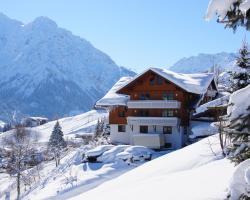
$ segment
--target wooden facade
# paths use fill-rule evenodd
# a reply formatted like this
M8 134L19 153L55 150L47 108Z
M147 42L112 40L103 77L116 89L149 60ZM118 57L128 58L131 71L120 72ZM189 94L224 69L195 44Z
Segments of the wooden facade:
M180 108L176 109L129 109L124 106L118 106L112 109L109 116L109 124L128 124L126 119L128 116L161 117L165 117L167 112L173 113L173 117L176 117L180 119L180 125L185 127L190 125L189 124L190 115L192 111L195 104L199 101L200 97L199 95L187 92L183 89L171 82L160 76L154 72L149 70L149 71L143 74L139 77L130 83L125 87L116 92L119 93L129 95L131 100L176 100L181 103Z

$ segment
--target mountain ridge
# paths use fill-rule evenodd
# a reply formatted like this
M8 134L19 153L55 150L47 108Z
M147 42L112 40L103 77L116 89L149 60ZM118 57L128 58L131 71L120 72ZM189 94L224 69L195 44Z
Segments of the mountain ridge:
M212 67L216 66L221 68L222 70L231 68L232 67L237 55L238 54L234 53L220 52L221 53L209 54L205 53L201 53L195 56L185 57L179 60L167 69L177 72L184 73L191 73L202 72L211 70Z
M123 67L118 66L109 56L96 48L88 41L78 36L73 35L70 31L61 28L52 20L46 17L38 17L32 23L24 24L0 14L0 99L0 112L8 114L0 114L1 119L9 120L13 112L23 115L32 115L45 116L50 118L63 116L86 111L91 109L98 98L102 97L109 88L122 76L133 76L135 73Z

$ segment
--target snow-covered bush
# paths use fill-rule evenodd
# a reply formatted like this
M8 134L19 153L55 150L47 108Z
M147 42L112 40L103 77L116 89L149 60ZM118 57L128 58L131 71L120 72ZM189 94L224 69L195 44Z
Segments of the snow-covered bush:
M119 153L124 151L127 148L131 146L129 145L118 145L116 146L115 146L107 151L104 152L101 156L97 158L98 161L107 163L110 162L114 162L112 161L116 160L117 153L118 155Z
M138 161L144 161L151 160L152 154L153 154L153 150L143 146L120 145L116 146L112 145L102 145L90 150L85 153L85 157L86 161L93 162L98 162L109 163L118 161L122 160L128 162L128 163Z
M100 156L106 151L110 150L113 146L114 145L99 145L101 146L97 146L97 147L86 152L85 155L86 160L90 162L96 162L98 157Z
M144 161L151 160L152 156L153 150L150 149L146 147L142 146L131 146L126 149L125 150L125 151L118 154L117 154L116 158L118 159L122 159L122 160L130 162L139 161Z

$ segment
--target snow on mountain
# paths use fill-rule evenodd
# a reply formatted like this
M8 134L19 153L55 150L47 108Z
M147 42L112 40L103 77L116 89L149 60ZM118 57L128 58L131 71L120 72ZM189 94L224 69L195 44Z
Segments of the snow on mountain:
M0 97L1 101L0 104L1 118L8 120L13 111L18 114L45 116L50 118L77 113L91 109L94 104L121 76L133 75L135 73L123 67L117 66L109 56L94 47L86 40L74 35L70 32L57 26L55 22L45 17L39 17L30 23L26 24L13 20L0 13Z
M188 73L192 73L208 71L214 66L218 66L222 69L227 69L231 68L235 60L236 56L237 55L233 53L229 53L221 52L223 53L211 54L199 54L199 55L186 58L183 58L176 62L173 66L169 67L169 70L176 71L174 72Z

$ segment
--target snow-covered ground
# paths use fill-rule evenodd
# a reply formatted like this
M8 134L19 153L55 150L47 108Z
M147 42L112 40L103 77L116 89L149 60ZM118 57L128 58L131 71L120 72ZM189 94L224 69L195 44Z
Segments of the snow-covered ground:
M85 135L83 134L91 135L93 134L96 126L97 120L107 116L108 115L105 111L101 110L93 110L76 116L59 119L60 125L62 126L62 130L64 133L64 138L67 139L73 139L79 136L80 135ZM50 135L56 122L57 121L52 121L48 123L37 127L31 128L31 130L35 132L33 133L38 135L38 145L42 145L49 140ZM7 174L3 173L0 173L0 200L5 193L6 192L10 190L13 197L15 196L15 183L14 178L10 178ZM44 164L45 171L47 171L44 176L46 177L48 172L54 169L54 163L49 162L49 163ZM9 135L13 132L12 131L8 131L1 134L0 135L0 141L1 145L5 145L2 142L4 137ZM69 156L71 155L67 155L65 159Z
M98 119L106 118L108 115L107 111L101 110L91 110L91 111L78 115L71 117L62 118L58 120L61 126L62 126L62 130L64 134L64 138L67 139L73 139L79 136L84 135L92 135L95 129ZM31 129L34 133L38 135L38 141L39 143L48 142L51 133L56 122L57 121L52 121L37 127L31 128ZM11 133L13 131L9 131L0 135L0 140L1 142L1 138Z
M153 158L158 157L167 152L154 152L144 147L132 147L128 145L115 146L108 148L105 144L104 148L98 147L94 150L90 150L85 153L87 155L93 155L93 151L99 153L101 149L106 149L105 153L101 159L105 157L110 159L106 159L105 162L90 163L88 162L82 163L82 153L87 149L81 148L72 152L66 157L63 159L62 164L57 168L51 171L51 164L45 167L44 167L43 171L47 171L47 174L43 180L33 185L30 191L26 193L23 199L35 200L36 199L68 199L95 188L105 182L115 178L128 171L135 168L142 164L146 161L139 161L139 160L129 164L121 159L118 158L119 154L127 149L133 149L132 154L136 156L139 152L142 153L146 150L152 152Z
M137 198L145 200L150 200L160 196L165 199L178 200L186 199L184 200L223 199L227 196L229 183L235 169L234 164L227 159L221 157L221 151L219 145L218 134L204 139L196 143L158 158L124 174L117 178L107 182L94 189L74 197L72 200L79 200L83 199L90 200L106 199L113 200L121 200Z
M119 145L121 146L105 145L111 148L98 147L92 150L88 150L94 147L90 145L86 145L79 148L70 148L61 160L61 165L56 168L53 160L45 162L40 165L35 177L36 181L34 181L30 187L28 185L25 192L22 184L22 199L67 199L92 189L96 187L104 182L114 178L144 163L151 153L153 154L153 159L168 152L154 152L144 147L132 147L129 145ZM72 117L59 119L60 124L64 133L64 137L70 140L73 139L79 135L93 134L98 119L108 116L105 111L97 110L92 110L92 111ZM10 193L10 199L16 199L16 189L15 178L10 178L6 173L0 173L0 199L5 198L6 194ZM48 141L52 130L55 124L55 120L49 123L30 129L39 135L38 140L38 144L43 144ZM98 163L82 163L83 158L82 158L85 153L87 155L99 153L101 155L98 159ZM127 160L132 157L139 160L131 164L124 161ZM13 133L10 131L3 133L0 137L0 139ZM40 179L37 178L39 173ZM145 160L140 160L141 157Z

